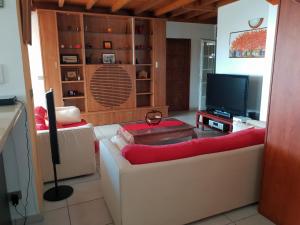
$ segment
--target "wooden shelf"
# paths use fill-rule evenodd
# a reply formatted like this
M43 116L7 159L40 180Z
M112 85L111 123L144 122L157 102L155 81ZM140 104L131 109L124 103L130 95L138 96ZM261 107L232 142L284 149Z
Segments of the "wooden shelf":
M135 64L135 66L152 66L152 64Z
M105 66L118 65L123 65L127 66L128 65L133 66L133 64L124 64L126 63L122 64L117 63L113 64L109 64L97 63L92 63L90 64L85 64L88 66L101 65L105 65L103 66L107 65Z
M132 51L132 49L111 49L97 48L87 48L84 50L93 50L108 51Z
M84 83L84 81L82 80L77 80L75 81L62 81L62 84L77 83Z
M150 33L143 33L145 34L139 33L135 33L136 36L152 36L152 34Z
M85 96L71 96L69 97L64 97L62 98L66 100L71 99L85 99Z
M152 51L152 49L135 49L135 51Z
M96 32L86 31L83 33L87 34L91 34L106 35L133 35L130 33L116 33L110 32L112 33L108 32Z
M72 67L79 66L83 66L83 64L60 64L61 67Z
M137 96L144 95L152 95L152 93L150 92L142 92L140 93L136 93Z
M60 48L60 50L65 50L63 49L68 50L82 50L82 48Z
M150 78L146 78L148 79L135 79L138 81L152 81L152 79Z
M82 31L78 30L80 31L70 30L58 30L58 32L65 33L79 33Z

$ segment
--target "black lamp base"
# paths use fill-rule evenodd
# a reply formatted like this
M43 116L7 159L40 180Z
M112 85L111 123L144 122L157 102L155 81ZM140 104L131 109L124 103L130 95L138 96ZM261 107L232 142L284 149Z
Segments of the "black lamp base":
M50 189L44 193L44 198L45 200L53 202L63 200L69 197L73 194L73 188L69 186L63 185L55 187L54 187Z

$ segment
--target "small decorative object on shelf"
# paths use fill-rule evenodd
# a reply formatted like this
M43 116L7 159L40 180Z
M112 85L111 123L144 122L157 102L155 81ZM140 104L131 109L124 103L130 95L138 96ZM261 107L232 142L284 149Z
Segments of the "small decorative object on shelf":
M71 69L67 71L65 71L64 78L65 81L72 81L81 80L79 72L79 69L75 68L73 69Z
M113 53L103 53L102 56L102 63L105 64L115 64L116 62L115 54Z
M137 58L136 57L136 62L134 63L139 64L139 62Z
M79 62L79 55L77 54L61 54L61 63L64 64L78 64Z
M142 70L138 72L138 74L137 78L140 79L147 79L148 78L148 74L147 71L143 70Z
M91 64L92 62L92 55L88 56L86 56L86 64ZM102 63L102 60L101 61Z
M67 93L69 97L79 96L80 95L78 91L76 90L68 90Z
M64 49L65 47L64 43L63 45L62 43L60 46L61 49Z
M108 27L106 31L109 33L112 33L112 28L110 27Z
M73 46L75 47L73 48L77 49L81 49L81 44L77 44Z
M157 125L161 122L162 118L162 112L161 112L157 110L151 110L153 111L149 111L145 116L145 121L149 126L153 126Z
M88 43L84 46L88 49L92 49L94 47L89 43Z
M79 55L77 54L61 54L60 57L60 62L63 64L78 64L79 62Z
M142 25L136 25L135 29L135 33L138 34L143 34L144 32L144 26Z
M110 41L103 41L103 48L106 49L112 49L112 42Z
M122 64L122 61L120 60L117 62L120 64Z

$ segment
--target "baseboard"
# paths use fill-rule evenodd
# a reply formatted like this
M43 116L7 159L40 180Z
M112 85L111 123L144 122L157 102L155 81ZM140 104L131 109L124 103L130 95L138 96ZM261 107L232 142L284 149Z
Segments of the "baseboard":
M44 220L44 216L40 214L35 214L37 215L32 215L27 217L27 220L26 225L38 223L43 221ZM24 219L22 218L18 219L16 219L12 221L14 225L24 225Z

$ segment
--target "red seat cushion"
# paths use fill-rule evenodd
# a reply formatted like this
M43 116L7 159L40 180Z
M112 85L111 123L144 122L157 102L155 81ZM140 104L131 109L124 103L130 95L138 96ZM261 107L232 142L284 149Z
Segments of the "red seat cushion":
M62 129L63 128L68 128L82 126L88 124L85 120L82 119L81 122L74 123L70 124L60 125Z
M190 141L174 144L157 146L139 145L128 145L124 147L121 151L122 156L128 160L132 164L143 164L150 163L173 160L190 157L206 154L226 151L260 144L264 144L265 129L259 129L252 128L237 132L228 135L217 137L205 138L199 139L195 139Z

